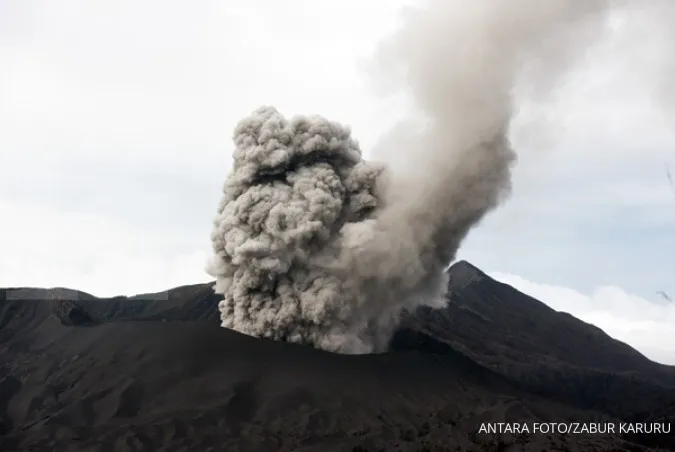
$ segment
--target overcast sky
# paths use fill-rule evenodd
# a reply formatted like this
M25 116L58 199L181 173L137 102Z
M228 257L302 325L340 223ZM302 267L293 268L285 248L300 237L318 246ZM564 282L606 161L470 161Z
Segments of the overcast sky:
M351 125L367 156L398 115L375 95L367 76L368 61L378 41L395 28L402 0L234 0L189 2L168 0L63 1L0 0L0 169L0 210L4 227L0 239L0 286L66 286L103 296L154 291L210 279L203 269L210 247L211 224L231 159L231 130L238 119L263 104L273 104L287 115L316 113ZM657 292L675 295L675 191L666 177L668 164L675 170L675 129L669 101L674 99L671 38L656 27L670 17L642 9L615 18L616 31L590 50L586 59L543 99L520 98L511 136L521 158L514 175L514 197L476 229L460 251L460 257L556 308L595 324L654 359L675 364L675 325L675 305Z

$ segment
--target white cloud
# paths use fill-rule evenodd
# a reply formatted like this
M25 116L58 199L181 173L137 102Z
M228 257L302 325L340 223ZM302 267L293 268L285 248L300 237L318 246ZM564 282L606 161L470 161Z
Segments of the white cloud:
M3 213L3 232L0 236L0 287L14 287L31 286L75 288L99 296L110 296L162 291L177 285L210 281L210 277L205 273L206 253L192 248L190 242L178 234L157 229L145 230L127 221L103 215L53 209L42 206L14 203L3 201L0 205L0 209Z
M655 293L654 298L650 300L628 293L616 286L600 286L588 294L564 287L531 282L516 275L494 272L489 275L543 302L557 311L567 312L584 321L595 325L604 330L607 334L628 344L640 351L650 359L663 363L675 365L675 327L675 302L669 302Z

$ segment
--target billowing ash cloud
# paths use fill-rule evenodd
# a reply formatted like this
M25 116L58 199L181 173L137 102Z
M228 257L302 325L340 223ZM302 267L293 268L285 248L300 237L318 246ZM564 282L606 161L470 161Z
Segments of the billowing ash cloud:
M311 343L324 348L353 350L358 344L347 343L359 329L355 317L368 302L357 287L349 287L352 280L341 271L347 267L333 268L340 256L343 235L348 226L366 220L378 203L373 186L383 168L363 161L357 143L351 138L349 130L339 124L320 118L296 118L289 122L273 108L265 106L237 126L234 139L236 146L233 170L226 183L212 238L217 257L211 271L217 277L216 292L226 295L220 306L223 325L251 335Z
M442 302L447 280L444 272L467 233L510 193L510 168L516 157L508 141L508 128L513 112L511 91L524 67L534 82L551 82L599 29L607 2L590 0L476 0L472 1L436 0L411 13L403 29L384 44L378 58L384 75L391 76L395 86L410 94L417 122L400 125L390 155L404 156L412 170L403 175L391 168L362 160L361 151L347 128L321 117L285 118L272 107L261 108L240 122L234 133L234 167L226 182L212 237L215 256L208 271L217 278L216 291L225 297L220 305L223 326L251 335L311 344L321 348L350 354L383 350L403 308Z

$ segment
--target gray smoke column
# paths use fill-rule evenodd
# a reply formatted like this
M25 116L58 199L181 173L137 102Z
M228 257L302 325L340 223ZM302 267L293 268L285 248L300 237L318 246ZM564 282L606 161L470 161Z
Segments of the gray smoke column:
M319 348L346 353L360 353L383 350L403 308L442 303L447 284L445 271L468 231L510 194L510 168L516 157L507 137L513 111L511 93L518 75L526 68L533 81L549 83L577 56L600 26L608 2L557 0L436 0L410 12L403 28L383 45L378 55L381 72L411 99L411 116L419 121L400 125L390 155L407 159L414 171L403 174L388 166L366 162L348 128L320 117L285 118L272 107L263 107L239 123L234 133L234 165L225 185L212 236L214 255L208 271L217 278L216 292L225 296L219 307L223 326L251 335L311 344Z

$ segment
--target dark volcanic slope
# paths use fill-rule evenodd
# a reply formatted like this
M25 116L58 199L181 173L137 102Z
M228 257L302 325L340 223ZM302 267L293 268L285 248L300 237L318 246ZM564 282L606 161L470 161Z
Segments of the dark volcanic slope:
M213 292L211 284L195 284L197 285L182 286L159 293L138 295L131 297L121 296L110 298L97 298L87 293L68 289L48 289L26 288L0 289L7 301L34 301L43 300L53 302L50 306L66 325L89 326L102 323L127 320L170 321L199 320L212 320L219 323L219 314L217 310L217 298ZM3 313L9 305L0 308L0 328L3 324ZM13 303L13 310L20 304Z
M405 319L404 326L423 331L447 343L485 366L522 383L528 390L582 407L597 409L622 418L640 420L675 413L675 367L662 365L651 361L629 346L612 338L595 326L583 322L567 313L557 312L537 300L519 292L510 286L497 282L466 262L458 262L452 269L450 304L443 310L421 309Z
M500 450L513 443L512 450L643 450L638 444L666 444L673 438L566 435L489 435L476 433L481 422L516 421L577 421L615 417L649 419L672 413L673 369L653 363L629 347L606 336L601 331L492 280L465 262L451 268L451 302L444 311L421 310L407 317L392 341L392 353L366 356L341 356L294 345L255 339L218 327L216 301L209 285L184 286L161 294L103 300L75 291L27 289L1 291L0 312L0 450L203 451L259 450L264 451L390 451ZM641 400L628 400L618 390L641 393Z

